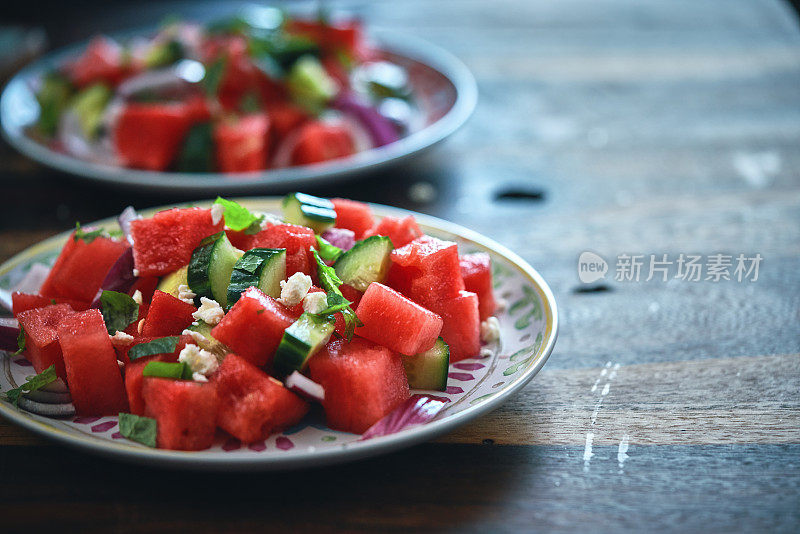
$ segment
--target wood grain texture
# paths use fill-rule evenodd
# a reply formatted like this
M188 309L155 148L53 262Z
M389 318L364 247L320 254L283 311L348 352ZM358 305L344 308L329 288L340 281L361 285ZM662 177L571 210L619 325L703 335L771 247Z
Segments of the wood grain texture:
M378 26L415 34L447 48L473 69L481 98L472 120L443 146L397 168L349 182L309 188L308 193L351 197L414 209L466 225L512 248L540 271L555 291L562 318L558 343L544 370L516 397L496 411L433 443L352 465L288 474L240 476L181 473L127 466L69 451L0 421L0 512L4 531L37 530L57 524L65 530L162 531L191 530L406 531L518 532L523 531L797 531L800 525L800 167L800 28L796 14L781 0L604 0L525 1L521 0L410 0L387 2L339 2ZM185 199L139 191L119 192L88 185L32 163L0 143L0 170L5 202L0 214L0 261L47 236L84 222L114 215L128 204L146 208ZM45 27L54 46L86 38L96 32L158 22L167 13L210 16L235 5L204 2L120 3L114 6L56 7L41 14L21 13L18 18ZM613 263L619 254L762 254L758 282L620 282L613 280ZM612 272L590 292L577 279L577 257L589 249L612 263ZM431 184L436 197L423 201L413 195L415 183Z

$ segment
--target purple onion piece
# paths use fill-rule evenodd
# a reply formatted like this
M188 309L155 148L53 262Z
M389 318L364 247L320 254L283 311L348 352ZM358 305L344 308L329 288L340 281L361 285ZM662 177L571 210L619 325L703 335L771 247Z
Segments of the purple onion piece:
M131 206L127 206L118 217L118 223L123 233L130 244L133 244L133 240L130 229L131 223L133 220L137 220L139 216L135 209Z
M112 266L109 270L99 290L89 308L100 308L100 296L104 290L114 291L127 293L137 280L133 273L134 265L133 252L133 248L127 248Z
M444 398L427 395L415 394L373 425L362 435L361 440L384 436L399 432L407 428L426 423L434 419L444 407L448 401Z
M0 318L0 350L15 352L18 348L17 340L20 332L20 328L17 319L13 318L4 318Z
M399 140L399 135L393 123L388 119L382 115L373 107L360 101L353 93L345 93L340 95L333 101L333 107L359 120L371 137L376 147L383 146Z
M30 268L22 280L18 283L12 289L13 292L18 292L34 294L38 293L40 289L50 272L51 268L39 263L34 263Z
M295 371L289 375L285 382L286 388L311 401L322 402L325 394L322 386L306 377L297 371Z
M333 245L345 251L349 250L354 246L356 241L354 232L350 230L341 228L335 228L335 227L327 230L320 236L332 245Z

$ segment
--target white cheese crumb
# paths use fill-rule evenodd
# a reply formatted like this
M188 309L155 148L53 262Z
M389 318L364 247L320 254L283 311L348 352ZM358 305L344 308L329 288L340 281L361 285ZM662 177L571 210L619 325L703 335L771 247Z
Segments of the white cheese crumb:
M217 225L222 219L224 212L224 207L220 204L214 203L210 210L213 225Z
M181 351L178 358L178 362L183 362L187 364L194 374L198 374L207 376L215 372L219 368L219 363L216 356L212 353L202 349L196 345L188 344Z
M192 375L193 380L199 382L208 382L208 378L204 375L196 372Z
M145 319L141 319L138 324L137 327L137 332L140 333L142 332L144 323L145 323Z
M187 335L192 337L196 344L206 343L209 340L199 332L192 330L184 329L180 335Z
M283 219L275 215L270 213L258 212L254 212L255 215L262 217L260 224L260 227L262 230L274 225L279 225L284 223Z
M487 358L493 356L494 352L493 350L487 347L481 347L479 357L482 358Z
M308 313L314 314L318 313L327 308L327 297L326 293L317 291L318 292L308 293L303 300L303 310Z
M116 331L114 335L109 335L112 344L122 346L126 346L132 343L134 339L134 337L122 331Z
M140 273L138 269L134 268L132 272L132 273L135 277L139 277L140 275Z
M499 313L507 309L508 305L508 301L506 299L499 297L501 298L496 298L495 301L496 306L495 311Z
M285 281L280 281L281 290L281 294L278 300L286 306L293 306L302 302L312 285L312 281L311 277L301 272L297 272L290 277Z
M481 334L481 339L485 342L489 343L498 340L500 337L500 327L498 319L496 317L492 316L485 321L481 322L480 328Z
M121 360L117 360L118 366L120 370L123 370L125 366L125 363L122 361Z
M142 305L143 301L143 297L141 291L137 289L134 293L132 297L132 298L138 305Z
M215 300L204 297L200 297L201 305L196 312L193 313L193 317L198 320L201 320L207 324L212 325L218 324L224 316L224 311L220 305Z
M196 294L190 290L189 286L185 284L178 285L178 294L177 298L180 300L189 304L193 304Z

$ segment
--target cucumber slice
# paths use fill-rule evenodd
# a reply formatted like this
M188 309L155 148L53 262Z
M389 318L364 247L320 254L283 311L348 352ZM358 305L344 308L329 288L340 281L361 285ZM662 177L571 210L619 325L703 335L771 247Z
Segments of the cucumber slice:
M188 267L187 278L190 289L199 297L203 296L213 299L223 307L227 307L227 292L234 266L243 253L232 246L224 232L220 232L207 238L194 250Z
M323 232L334 225L336 220L336 214L333 203L326 199L321 198L301 193L290 193L283 198L282 203L282 211L287 222L294 224L306 226L313 229L318 234Z
M362 292L373 282L383 282L386 278L391 263L390 256L393 249L393 245L390 238L385 236L372 236L356 243L351 249L339 256L333 266L338 277L345 283Z
M211 336L212 326L202 321L197 321L197 325L193 324L187 329L196 332L202 335L205 339L201 341L195 340L196 344L202 349L223 357L230 352L226 346Z
M280 297L281 290L280 282L286 278L286 249L257 248L246 251L234 266L227 291L227 302L230 307L239 300L241 293L252 286L256 286L264 293L274 298Z
M334 320L329 317L321 317L304 312L297 321L287 328L278 347L274 360L273 367L277 375L282 376L288 375L295 371L303 371L310 357L326 344L334 330L335 326Z
M411 356L403 356L403 361L410 388L415 389L444 391L447 385L449 358L449 347L440 336L432 348L425 352Z
M179 293L178 289L180 285L188 285L188 277L187 279L188 266L184 266L173 272L162 277L158 284L157 289L178 298Z

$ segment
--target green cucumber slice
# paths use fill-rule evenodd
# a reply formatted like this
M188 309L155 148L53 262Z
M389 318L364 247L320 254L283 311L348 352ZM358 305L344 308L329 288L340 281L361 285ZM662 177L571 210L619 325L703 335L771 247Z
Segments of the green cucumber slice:
M227 292L234 266L243 253L232 246L224 232L220 232L206 238L193 252L188 268L187 276L189 288L199 297L211 298L220 304L223 308L227 306Z
M356 243L351 249L339 256L333 266L338 277L345 283L362 292L373 282L384 282L391 264L390 255L393 249L393 245L390 238L385 236L372 236Z
M287 328L278 347L273 364L273 368L277 375L282 376L290 375L294 371L303 370L311 356L320 350L328 341L335 328L335 321L330 316L322 317L307 313L303 313L297 321Z
M411 356L403 356L403 361L410 388L415 389L444 391L447 385L449 358L449 347L440 336L432 348L425 352Z
M222 357L226 355L231 351L222 343L215 339L211 334L212 326L198 319L197 324L189 326L188 330L197 332L203 336L204 340L200 341L195 339L195 343L202 349Z
M227 290L227 302L230 307L239 300L241 293L252 286L256 286L267 295L279 299L281 291L280 282L286 278L286 249L255 248L245 252L234 265L230 278L230 283Z
M178 288L182 285L188 285L188 277L187 279L188 266L184 266L173 272L162 277L157 286L157 290L159 290L169 294L177 298L179 293Z
M318 234L323 232L334 225L336 220L336 214L333 203L329 200L301 193L290 193L283 198L282 203L282 211L287 222L294 224L306 226L313 229Z

